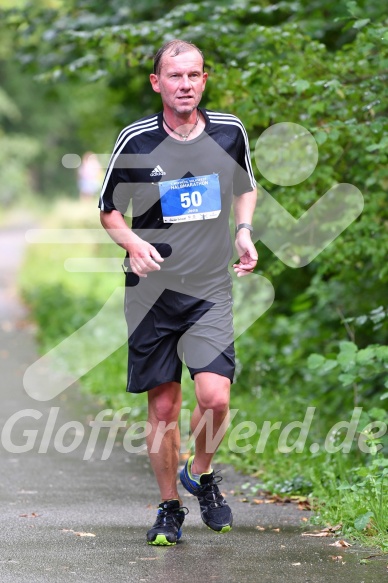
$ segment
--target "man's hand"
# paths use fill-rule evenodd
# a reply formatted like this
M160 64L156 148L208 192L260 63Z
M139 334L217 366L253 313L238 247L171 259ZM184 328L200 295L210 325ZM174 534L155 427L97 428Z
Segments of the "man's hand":
M133 234L133 237L131 243L127 248L129 255L129 261L132 272L141 277L147 277L147 273L161 269L159 263L164 261L164 260L154 246Z
M245 229L241 229L236 236L235 245L240 258L240 262L233 265L234 270L238 278L247 275L253 271L256 266L258 258L257 252L251 239L250 232Z
M101 211L100 216L102 224L112 239L119 245L128 252L131 271L140 277L147 277L147 273L153 271L160 270L159 263L164 261L164 260L154 246L142 239L129 228L120 212L115 210L109 212Z

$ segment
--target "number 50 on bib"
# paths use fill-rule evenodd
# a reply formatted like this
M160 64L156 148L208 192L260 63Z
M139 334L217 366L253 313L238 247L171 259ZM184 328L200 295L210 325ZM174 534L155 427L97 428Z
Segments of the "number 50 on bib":
M218 173L204 176L191 177L168 181L158 182L163 216L163 221L167 223L184 222L188 221L214 219L218 217L221 211L221 196L219 178Z

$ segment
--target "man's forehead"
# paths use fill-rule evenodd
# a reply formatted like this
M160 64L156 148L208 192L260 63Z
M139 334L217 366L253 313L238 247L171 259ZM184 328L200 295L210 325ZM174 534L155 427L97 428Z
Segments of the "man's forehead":
M179 55L174 55L174 52L166 53L163 55L161 64L163 69L169 70L174 69L178 69L193 68L198 69L202 71L203 67L203 60L201 55L198 51L194 50L190 50L177 54Z

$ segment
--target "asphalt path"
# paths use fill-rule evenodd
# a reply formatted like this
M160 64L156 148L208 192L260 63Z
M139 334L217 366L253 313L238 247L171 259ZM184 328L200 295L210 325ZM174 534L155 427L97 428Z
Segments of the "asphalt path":
M0 230L0 380L2 440L0 446L0 579L1 583L79 582L171 582L214 581L218 583L260 582L265 583L377 583L387 579L387 558L377 557L364 566L359 560L377 552L353 545L347 548L331 546L338 539L303 536L320 529L305 524L310 512L299 510L295 504L255 504L242 501L241 485L248 478L238 475L231 467L223 466L223 488L234 511L234 528L229 534L217 535L206 528L200 520L197 499L181 491L183 501L190 511L185 521L182 541L174 547L155 547L145 544L145 532L154 523L158 494L146 455L126 452L119 434L107 459L101 459L108 440L108 429L101 429L94 447L90 422L100 412L97 404L83 396L73 387L54 400L46 402L36 401L28 396L23 387L23 373L37 358L35 330L18 296L16 278L25 249L24 226Z

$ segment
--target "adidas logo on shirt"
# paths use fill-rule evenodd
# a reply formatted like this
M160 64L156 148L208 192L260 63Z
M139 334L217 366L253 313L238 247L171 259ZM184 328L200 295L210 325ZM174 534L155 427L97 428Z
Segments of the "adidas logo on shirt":
M151 177L155 176L159 176L166 175L166 174L165 170L164 172L160 165L157 165L152 171L150 174Z

